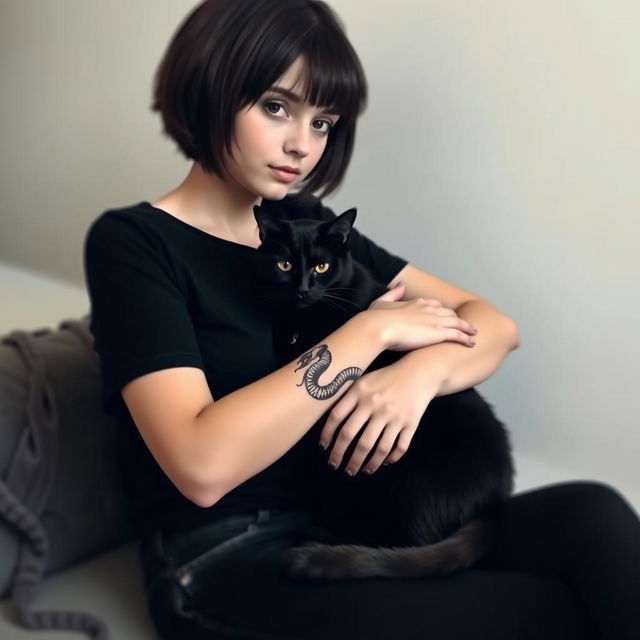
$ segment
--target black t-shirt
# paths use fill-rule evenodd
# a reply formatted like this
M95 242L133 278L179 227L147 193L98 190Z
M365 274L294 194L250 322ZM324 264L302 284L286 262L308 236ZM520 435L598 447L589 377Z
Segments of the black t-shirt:
M158 529L173 531L197 526L234 513L276 508L300 508L308 497L304 469L315 450L324 418L316 423L294 447L266 469L241 484L208 509L197 506L180 493L155 461L131 418L120 391L128 382L147 373L173 367L188 366L203 369L214 401L281 368L273 349L273 323L259 308L251 292L254 281L253 256L256 249L208 234L145 202L103 212L88 228L84 246L84 268L91 304L90 327L101 366L104 411L119 419L123 472L132 491L134 521L141 534ZM388 284L408 262L384 250L354 228L350 236L351 255L371 270L380 282ZM309 218L329 221L337 216L316 198L295 202L288 196L282 200L261 202L283 219Z

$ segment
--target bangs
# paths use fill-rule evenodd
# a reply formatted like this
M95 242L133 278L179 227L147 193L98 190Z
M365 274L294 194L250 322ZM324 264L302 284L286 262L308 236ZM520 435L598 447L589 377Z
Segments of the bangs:
M342 33L327 28L319 18L309 20L310 12L305 8L303 21L297 12L289 7L287 13L265 26L262 36L252 47L244 66L249 72L245 79L241 100L243 106L256 103L262 95L278 81L298 58L303 58L301 77L296 78L294 87L300 87L299 94L303 100L315 106L325 107L348 120L354 120L366 109L367 89L365 75L357 55ZM300 26L306 22L306 29Z
M327 47L316 41L312 41L301 54L304 59L304 78L297 79L301 84L303 97L310 105L327 107L344 117L354 119L363 111L366 105L366 86L363 75L356 66L349 64L349 56L335 47Z
M161 113L164 133L175 141L185 158L199 162L205 170L223 177L228 173L226 163L232 152L235 119L238 111L249 105L254 106L262 96L278 82L297 60L303 61L293 87L281 87L293 90L307 103L340 116L328 135L325 151L317 164L304 181L299 196L310 195L323 188L322 197L335 190L343 179L352 154L358 117L366 108L367 86L364 71L357 55L347 38L342 24L331 8L322 0L203 0L187 17L174 35L156 72L152 109Z

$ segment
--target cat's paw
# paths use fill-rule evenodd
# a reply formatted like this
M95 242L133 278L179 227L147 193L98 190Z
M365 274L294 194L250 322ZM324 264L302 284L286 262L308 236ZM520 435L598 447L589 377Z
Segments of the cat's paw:
M292 578L323 579L331 579L337 577L331 575L330 566L327 556L332 547L328 545L316 542L310 542L302 546L294 547L288 550L284 556L284 563L287 574Z

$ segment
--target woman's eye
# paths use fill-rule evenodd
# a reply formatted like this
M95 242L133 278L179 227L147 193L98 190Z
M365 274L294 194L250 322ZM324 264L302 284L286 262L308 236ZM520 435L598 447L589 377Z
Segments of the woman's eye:
M328 134L331 130L333 126L332 122L325 120L316 120L313 125L317 124L324 125L324 128L314 127L315 129L321 133L323 133Z
M322 274L327 272L329 268L329 263L320 263L314 267L314 269L318 274Z
M280 109L284 109L283 105L277 102L271 101L266 101L263 105L264 109L271 115L278 115Z
M285 106L279 102L271 100L268 100L263 103L263 108L270 116L280 116L287 113L286 112ZM313 120L312 125L313 129L321 134L326 135L330 132L334 125L332 121L322 119L320 120Z
M279 269L285 272L287 272L291 270L292 269L292 265L289 261L283 260L277 262L277 265Z

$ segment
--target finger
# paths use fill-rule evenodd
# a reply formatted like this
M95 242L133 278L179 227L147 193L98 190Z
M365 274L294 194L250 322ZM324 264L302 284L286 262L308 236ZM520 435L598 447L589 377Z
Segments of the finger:
M352 412L358 403L357 395L349 390L334 406L328 416L320 435L320 444L325 449L331 444L336 430L348 417Z
M457 329L466 333L473 335L477 335L477 328L470 323L456 316L455 317L443 317L442 322L442 326L449 328Z
M401 431L402 422L396 422L388 425L385 429L382 437L372 457L367 463L363 472L375 473L393 450L396 439Z
M371 416L370 411L363 409L356 409L350 416L342 427L329 456L328 464L335 469L341 466L345 452L349 445L358 434Z
M388 464L392 464L400 460L409 448L412 439L418 426L414 424L413 428L404 427L401 431L396 445L384 462Z
M445 341L452 341L461 343L467 346L475 346L476 342L473 336L468 334L463 331L457 329L449 328L444 328L442 331Z
M374 449L378 440L380 439L380 435L386 433L387 420L383 417L372 417L369 421L365 429L359 438L352 456L345 470L345 472L351 475L358 473L367 457Z
M451 309L443 307L435 307L434 310L434 314L441 317L457 317L457 315L455 311Z
M473 333L473 334L477 333L477 328L467 321L460 318L458 318L458 323L457 328L468 333Z
M400 282L376 299L382 301L396 301L401 299L404 294L405 290L405 285L404 281L400 281Z
M405 281L403 280L399 280L395 285L387 287L390 289L388 290L391 290L398 287L406 285Z

